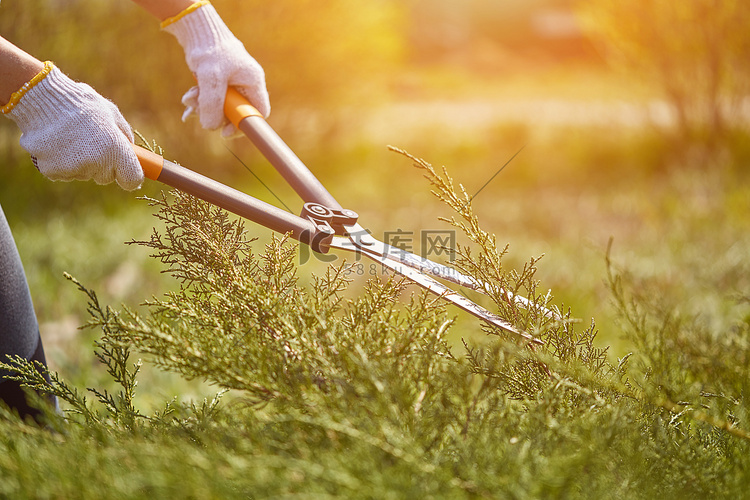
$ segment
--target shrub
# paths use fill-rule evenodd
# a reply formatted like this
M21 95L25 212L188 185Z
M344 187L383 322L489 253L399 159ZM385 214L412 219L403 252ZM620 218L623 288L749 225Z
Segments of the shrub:
M457 267L488 284L486 302L515 325L544 339L544 345L533 347L492 327L458 333L464 341L456 345L447 342L454 322L441 300L423 293L407 293L408 284L398 278L370 280L355 298L345 298L350 284L347 264L334 265L306 286L301 283L295 263L295 246L283 237L274 239L257 256L241 222L201 201L179 193L150 200L164 226L144 242L180 285L176 290L148 303L148 313L101 306L94 292L77 283L89 300L90 326L102 329L96 353L120 388L115 391L93 390L94 403L55 374L47 387L28 363L16 358L5 364L28 386L53 392L66 403L67 417L47 412L48 430L23 425L6 412L0 422L5 439L0 446L0 495L11 497L173 497L218 498L299 495L353 498L503 498L576 497L680 498L737 497L745 494L750 436L747 425L748 343L750 328L747 318L738 318L732 331L712 332L699 319L687 317L630 288L628 275L608 259L610 288L621 313L624 333L636 344L634 354L613 364L595 343L596 326L580 327L569 310L557 321L540 314L538 308L520 309L499 288L527 295L534 305L550 306L551 297L537 293L535 258L518 272L502 266L508 248L498 249L495 238L481 229L466 193L423 161L412 158L455 214L449 221L465 232L469 245L457 247ZM169 400L153 415L145 415L135 406L138 365L130 360L134 349L161 367L232 390L230 399L183 405Z

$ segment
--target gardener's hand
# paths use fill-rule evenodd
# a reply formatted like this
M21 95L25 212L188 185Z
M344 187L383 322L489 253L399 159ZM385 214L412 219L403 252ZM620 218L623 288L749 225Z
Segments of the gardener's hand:
M225 96L228 86L234 87L245 97L266 117L270 114L270 103L263 69L247 52L241 42L232 34L213 7L207 2L198 2L178 16L166 20L161 24L164 30L175 36L184 49L187 63L197 80L198 86L190 89L183 97L182 101L186 108L183 120L194 112L198 113L202 127L210 130L222 128L223 135L230 136L237 130L225 117L223 109Z
M115 181L125 190L137 189L143 183L144 173L132 148L133 134L130 126L113 103L100 95L88 85L73 81L48 62L45 66L46 77L42 72L6 115L17 123L22 132L20 145L31 154L34 163L41 173L53 180L93 180L100 185Z

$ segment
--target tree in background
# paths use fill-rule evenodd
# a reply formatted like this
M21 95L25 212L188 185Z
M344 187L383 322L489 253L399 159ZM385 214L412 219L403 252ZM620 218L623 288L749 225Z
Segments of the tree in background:
M575 0L505 0L501 2L489 2L485 0L412 0L411 4L410 43L415 59L419 62L439 62L468 67L479 76L494 72L505 76L510 72L536 70L571 61L599 61L598 56L594 53L586 36L581 33L573 13L572 5Z
M279 98L305 107L328 106L334 107L371 98L380 92L385 78L396 70L401 62L404 51L404 8L399 1L385 0L353 3L345 0L279 0L272 2L261 0L226 0L217 2L234 32L266 68L270 92Z
M750 87L750 3L740 0L687 0L680 2L661 0L636 0L629 2L610 0L583 0L580 4L586 27L609 61L621 69L657 86L662 91L674 112L679 138L691 142L704 142L710 146L716 145L732 128L736 128L743 118L742 105Z

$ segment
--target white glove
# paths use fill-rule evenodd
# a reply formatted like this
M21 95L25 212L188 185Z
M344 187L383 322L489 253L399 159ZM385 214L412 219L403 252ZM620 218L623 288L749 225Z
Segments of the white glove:
M106 184L115 181L125 190L136 190L144 181L144 174L132 147L134 137L130 126L113 103L100 95L88 85L73 81L48 62L49 74L29 89L6 115L17 123L22 132L20 144L29 153L40 172L50 179L64 181L93 179L97 184Z
M248 54L244 46L231 32L222 20L212 5L207 2L194 3L195 10L188 9L183 15L165 21L162 25L163 29L177 38L184 50L187 63L197 80L198 86L190 89L183 97L182 101L186 108L183 121L196 110L203 128L211 130L222 128L223 135L230 136L236 132L236 128L225 118L223 110L225 97L228 86L234 87L262 114L266 117L270 114L270 101L266 87L264 71L257 61Z

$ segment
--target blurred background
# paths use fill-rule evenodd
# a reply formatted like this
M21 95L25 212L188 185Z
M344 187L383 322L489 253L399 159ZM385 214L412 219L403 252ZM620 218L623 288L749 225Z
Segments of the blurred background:
M388 151L387 145L398 146L448 172L470 195L485 230L495 233L501 246L509 242L508 268L520 267L529 257L544 254L537 276L542 290L551 289L556 304L570 308L585 326L595 317L601 331L599 340L617 357L625 354L604 284L605 254L612 239L612 257L645 289L655 289L664 301L719 322L747 296L750 212L748 119L750 115L750 4L737 0L631 0L372 0L364 3L341 0L213 0L218 12L265 69L273 109L269 122L346 207L354 209L377 237L388 231L414 232L448 228L436 218L450 214L431 195L427 183L407 159ZM201 129L196 119L182 124L180 97L193 83L176 40L158 30L158 22L126 0L4 0L0 9L0 34L40 59L51 59L72 78L87 82L116 103L135 129L161 146L169 158L274 204L278 195L295 212L302 205L244 138L226 141ZM11 121L0 121L0 198L22 253L52 365L70 378L92 376L91 336L75 329L85 321L85 300L61 275L66 270L100 293L104 302L136 304L173 286L145 250L122 242L147 238L155 221L147 204L136 196L157 196L163 187L150 182L137 194L86 183L51 183L38 174L18 144L19 132ZM249 224L249 233L264 240L269 232ZM476 329L476 323L462 318L463 329Z

